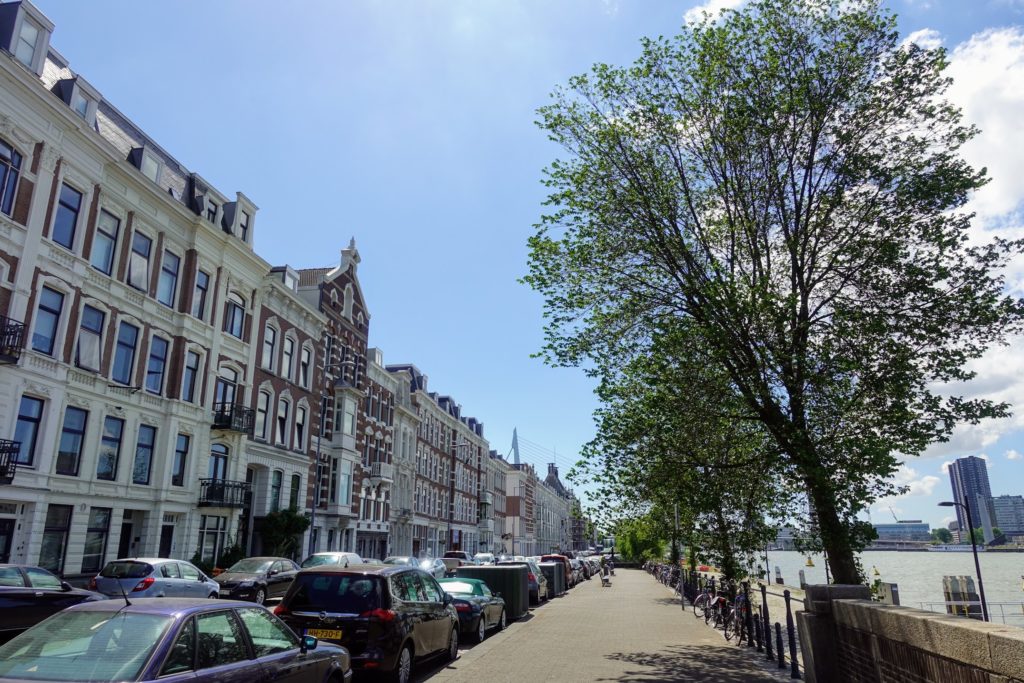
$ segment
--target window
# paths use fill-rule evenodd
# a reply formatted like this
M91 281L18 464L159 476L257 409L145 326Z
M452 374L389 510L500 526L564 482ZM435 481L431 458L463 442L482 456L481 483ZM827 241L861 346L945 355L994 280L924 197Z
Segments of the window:
M124 425L124 420L109 416L104 419L102 436L97 461L96 479L103 480L116 481L119 457Z
M227 517L211 515L201 515L199 535L199 543L201 559L205 562L215 563L224 546L227 524ZM181 565L183 569L187 566Z
M208 474L210 479L221 480L226 479L228 463L228 448L221 444L212 444L211 450Z
M43 400L28 396L22 396L13 440L20 442L19 451L15 460L19 464L31 466L34 464L34 457L43 408Z
M297 510L299 506L299 495L301 484L301 477L297 474L293 474L291 477L290 487L289 506L292 510Z
M40 293L36 323L32 340L32 349L48 355L53 355L57 332L64 299L64 294L44 286Z
M272 618L264 609L242 609L238 613L248 632L253 644L256 656L262 657L288 651L298 647L297 637L287 628L282 626L280 622Z
M284 378L291 379L293 375L293 367L295 343L294 339L289 338L285 338L283 342L281 370L279 374Z
M203 320L205 319L206 300L209 288L210 280L210 276L206 272L199 270L197 272L192 304L192 315L198 319Z
M206 218L211 222L216 222L219 207L217 203L211 200L207 200Z
M86 369L96 371L100 370L100 359L102 336L105 314L101 311L91 306L85 305L83 308L79 331L75 361L77 366Z
M295 427L294 444L294 448L300 450L304 448L305 444L305 439L307 415L307 409L303 406L299 406L296 411Z
M25 18L22 23L15 49L15 57L27 67L31 69L33 68L40 30L34 23Z
M88 413L84 410L70 406L66 407L56 464L56 472L63 475L78 476L81 456Z
M111 378L116 382L123 384L130 385L134 363L136 346L139 332L138 328L123 321L120 325L116 345Z
M22 155L16 151L13 147L0 139L0 212L12 216L14 203L22 159Z
M73 249L76 227L81 207L82 194L66 184L62 184L56 214L52 231L52 240L68 249Z
M77 87L72 95L71 108L82 118L86 120L89 106L89 102L80 92Z
M133 469L133 484L148 485L150 481L150 477L156 433L156 428L149 425L140 425Z
M270 507L271 511L278 511L280 508L280 504L282 484L283 474L280 470L274 470L272 473L270 500Z
M254 433L257 438L263 439L267 439L267 430L269 407L271 397L269 393L264 391L259 391L255 419L255 426Z
M287 441L288 422L290 406L287 400L282 398L278 402L276 444L286 446L288 442Z
M135 233L133 237L128 272L128 282L131 286L144 292L148 292L149 282L149 260L153 241L148 237L140 233Z
M343 506L351 504L352 484L352 463L346 460L341 462L338 479L339 480L338 503Z
M277 329L268 325L265 329L264 339L262 353L262 367L272 370L274 366L273 363L276 349L277 335Z
M299 378L300 384L304 387L309 388L310 384L310 372L312 361L312 353L310 348L306 347L302 349L300 364L300 374Z
M178 434L177 438L174 458L172 466L171 484L179 487L184 486L185 474L186 470L188 453L190 445L190 436L183 434Z
M190 619L182 628L166 660L160 673L160 677L192 671L194 667L195 651L196 647L195 640L195 628L194 621ZM172 565L163 565L167 567Z
M144 151L142 156L140 169L143 174L153 182L157 182L160 169L160 163L154 156Z
M355 403L352 399L346 398L344 400L344 416L342 425L344 434L352 436L355 436L356 428L356 407Z
M68 535L71 524L72 506L50 504L47 509L38 566L62 576Z
M82 573L96 573L102 568L105 555L112 508L98 508L94 507L90 510L81 569Z
M240 296L232 292L228 297L224 331L240 339L243 337L243 329L245 314L245 305Z
M154 336L151 340L151 345L146 378L146 390L152 393L161 394L163 387L163 382L169 346L169 342L161 337Z
M198 670L218 667L249 659L248 649L240 626L230 610L197 615L196 619L199 643L197 665ZM215 648L203 647L205 642L216 642Z
M186 352L186 360L183 373L181 399L187 402L194 402L195 394L195 390L198 378L200 363L200 355L193 351Z
M161 266L161 272L158 280L157 295L157 299L160 303L173 308L175 301L180 261L178 256L168 251L165 251Z
M116 243L119 230L119 219L104 210L101 210L97 222L97 228L93 239L90 256L90 264L96 269L108 275L112 272L113 264L116 248Z
M237 386L238 374L235 370L226 367L221 369L215 387L215 394L214 401L216 405L222 405L225 409L235 404Z
M248 213L242 210L239 222L241 241L248 242L248 234L250 223L250 217Z

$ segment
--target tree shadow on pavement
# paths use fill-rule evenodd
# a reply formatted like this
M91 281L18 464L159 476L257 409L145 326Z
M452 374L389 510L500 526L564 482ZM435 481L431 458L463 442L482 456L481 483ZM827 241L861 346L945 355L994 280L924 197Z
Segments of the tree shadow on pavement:
M734 649L725 647L672 645L659 652L612 653L604 656L612 660L637 665L635 670L626 670L614 678L597 678L598 681L623 681L637 683L651 683L661 681L669 681L723 683L742 683L775 681L780 680L744 657L738 657Z

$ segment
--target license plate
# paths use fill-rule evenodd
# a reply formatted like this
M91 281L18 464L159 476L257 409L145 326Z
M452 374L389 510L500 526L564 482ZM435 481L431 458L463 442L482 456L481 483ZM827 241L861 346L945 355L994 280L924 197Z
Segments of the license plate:
M339 629L305 629L305 635L312 636L319 639L341 640L342 631Z

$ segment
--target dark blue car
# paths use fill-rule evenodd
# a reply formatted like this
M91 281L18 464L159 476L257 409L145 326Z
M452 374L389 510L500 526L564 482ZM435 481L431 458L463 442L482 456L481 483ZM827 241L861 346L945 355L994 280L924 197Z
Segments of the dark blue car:
M133 681L247 683L279 682L348 683L352 676L349 654L345 648L298 636L265 608L251 603L202 599L147 598L130 601L116 600L82 603L54 615L0 647L0 681Z

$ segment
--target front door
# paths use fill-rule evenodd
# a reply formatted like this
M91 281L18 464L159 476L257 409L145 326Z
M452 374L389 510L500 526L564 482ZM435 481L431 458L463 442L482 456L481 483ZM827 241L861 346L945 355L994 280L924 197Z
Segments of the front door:
M163 524L161 530L159 552L159 557L164 558L170 558L172 550L174 525L170 524Z
M132 537L133 523L129 521L122 522L117 558L125 558L130 557L131 541Z
M11 519L0 519L0 563L8 563L10 560L10 553L15 526L15 520Z

